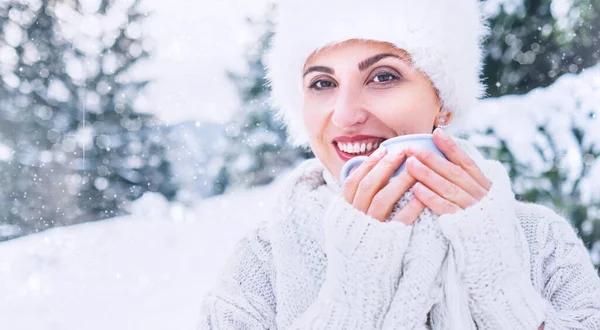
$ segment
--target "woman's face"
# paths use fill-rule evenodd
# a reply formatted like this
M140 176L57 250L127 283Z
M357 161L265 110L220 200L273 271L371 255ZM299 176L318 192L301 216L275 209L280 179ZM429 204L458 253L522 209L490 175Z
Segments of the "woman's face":
M441 104L432 84L426 75L413 67L407 53L387 43L370 41L350 40L332 47L326 48L310 56L305 65L303 72L304 107L303 112L304 121L309 133L309 141L313 152L338 181L341 168L347 160L358 155L370 155L385 139L408 134L430 133L440 116L444 116L449 121L449 112L440 113Z

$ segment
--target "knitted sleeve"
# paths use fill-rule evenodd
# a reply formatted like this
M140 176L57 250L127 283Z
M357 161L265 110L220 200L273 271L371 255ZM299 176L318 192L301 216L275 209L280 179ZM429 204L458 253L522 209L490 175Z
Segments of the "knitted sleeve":
M202 307L199 321L198 330L227 329L275 329L275 299L272 288L273 269L270 243L266 234L266 223L262 223L258 229L239 243L234 254L225 268L219 284L205 296Z
M487 177L492 180L492 187L485 197L476 204L460 212L440 216L439 223L444 233L449 240L456 256L455 264L461 275L461 281L468 293L468 301L469 309L478 328L483 329L537 329L544 319L544 301L531 283L527 261L526 239L520 228L515 208L516 204L510 185L510 179L503 166L497 162L490 162L483 168Z
M412 228L400 222L380 222L355 209L342 198L337 197L327 211L324 218L325 250L327 257L327 268L323 285L316 300L292 325L292 329L381 329L384 317L390 305L397 287L401 272L403 256L408 244Z
M582 242L567 221L562 217L546 207L528 204L530 208L538 209L536 212L526 212L529 214L520 215L526 233L529 237L532 263L532 278L537 289L546 301L545 310L546 317L545 330L564 329L600 329L600 279L591 262L589 254Z

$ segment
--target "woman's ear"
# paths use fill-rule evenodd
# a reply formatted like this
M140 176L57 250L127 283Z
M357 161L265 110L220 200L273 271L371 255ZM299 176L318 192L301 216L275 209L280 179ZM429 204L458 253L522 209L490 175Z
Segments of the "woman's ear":
M434 124L436 127L441 126L443 127L449 125L452 119L452 117L453 113L443 108L442 108L436 117Z

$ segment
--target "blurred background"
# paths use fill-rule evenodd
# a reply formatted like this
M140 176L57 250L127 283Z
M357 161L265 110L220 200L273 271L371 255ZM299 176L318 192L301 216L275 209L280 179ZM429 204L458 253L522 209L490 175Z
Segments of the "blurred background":
M284 130L268 107L262 56L269 40L276 3L266 0L185 1L135 0L0 0L0 326L5 329L194 329L202 295L216 277L235 244L257 222L270 215L268 207L280 178L312 154L289 146ZM600 260L600 0L488 0L481 3L490 18L491 37L486 41L485 75L488 95L459 133L474 142L488 157L500 160L509 168L518 199L549 205L570 220L588 248L596 268Z

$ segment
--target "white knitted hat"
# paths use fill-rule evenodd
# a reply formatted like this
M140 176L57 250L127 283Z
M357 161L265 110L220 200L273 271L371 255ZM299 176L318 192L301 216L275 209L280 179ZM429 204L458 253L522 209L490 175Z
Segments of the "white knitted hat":
M267 78L272 89L270 102L288 128L290 142L298 146L308 147L308 137L302 114L303 103L302 70L308 57L321 48L351 39L361 39L388 42L406 51L410 55L415 67L425 73L433 83L446 109L453 112L454 123L471 109L485 91L480 79L483 58L481 43L487 32L484 18L481 13L478 0L380 0L376 1L358 0L280 0L276 10L275 33L266 56Z

